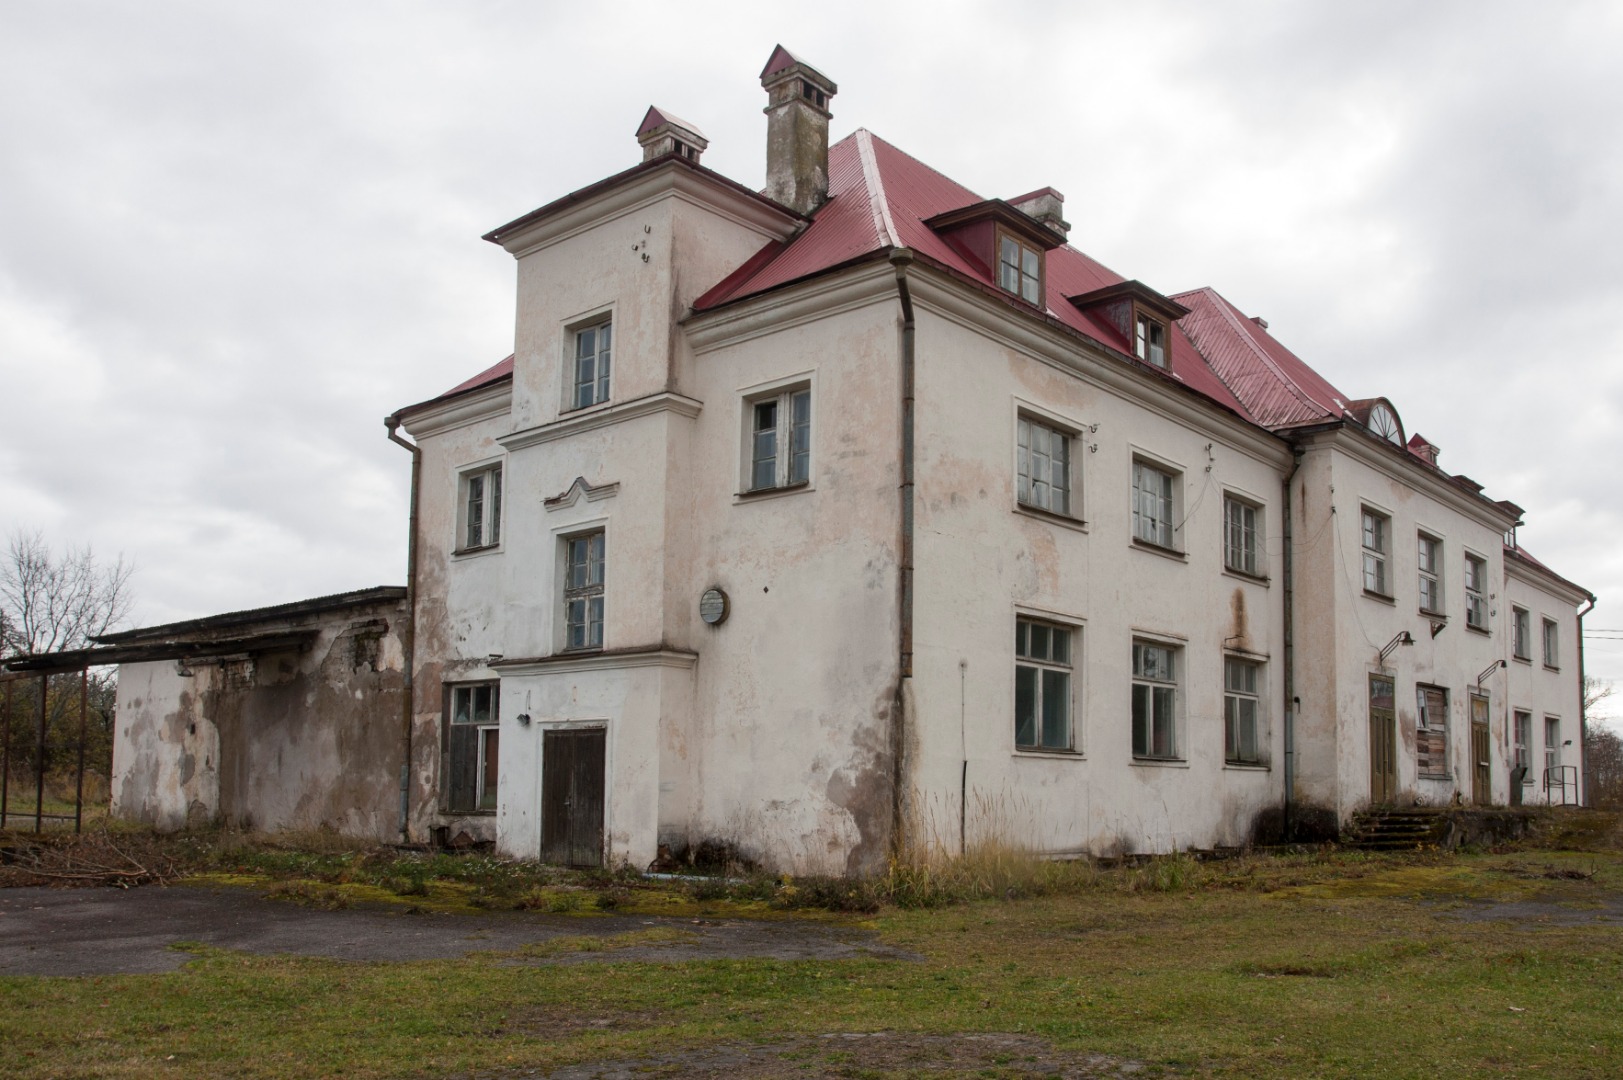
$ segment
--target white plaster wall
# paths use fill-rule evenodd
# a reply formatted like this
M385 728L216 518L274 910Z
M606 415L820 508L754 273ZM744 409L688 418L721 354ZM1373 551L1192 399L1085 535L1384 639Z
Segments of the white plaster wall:
M1254 814L1280 799L1281 603L1279 599L1279 451L1269 459L1129 399L1119 393L925 307L918 329L919 480L916 624L917 745L911 774L922 837L951 851L959 846L959 782L967 758L967 841L994 840L1052 851L1154 851L1245 842ZM1078 626L1081 646L1072 673L1075 754L1039 754L1015 749L1013 632L1019 613ZM1165 763L1136 762L1131 751L1131 646L1144 633L1179 645L1182 761ZM1082 432L1073 461L1073 509L1085 524L1063 523L1017 509L1016 422L1022 408ZM1225 644L1265 657L1268 767L1224 767L1222 668ZM1130 484L1134 452L1149 454L1181 470L1180 559L1132 543ZM1222 513L1225 489L1263 506L1269 581L1261 582L1223 571Z
M121 665L119 673L116 705L110 813L116 818L144 823L166 832L213 823L219 811L219 735L213 723L203 714L202 701L218 672L201 667L193 677L180 677L173 661Z
M1529 611L1531 630L1531 658L1525 661L1514 657L1510 608L1506 607L1504 654L1508 662L1501 684L1506 686L1507 716L1517 710L1531 711L1533 722L1529 746L1530 782L1522 789L1525 803L1552 801L1542 783L1546 748L1545 721L1548 716L1560 720L1560 744L1570 740L1572 745L1560 745L1560 764L1579 767L1579 796L1582 800L1581 736L1579 715L1581 706L1577 650L1579 629L1574 601L1541 584L1537 576L1515 567L1507 558L1506 594L1511 606L1521 606ZM1545 617L1557 621L1559 642L1557 664L1554 668L1544 663L1542 624ZM1511 747L1507 721L1506 761L1511 761ZM1558 790L1553 799L1559 803L1561 795Z

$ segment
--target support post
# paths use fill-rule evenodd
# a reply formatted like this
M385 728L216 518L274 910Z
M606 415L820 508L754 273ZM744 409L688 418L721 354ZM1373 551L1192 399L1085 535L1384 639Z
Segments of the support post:
M87 724L88 674L88 665L81 670L80 707L78 738L78 752L75 812L75 834L82 832L82 814L85 759L85 745Z
M42 674L40 678L40 689L38 739L36 755L36 797L35 834L43 832L43 798L47 736L47 722L48 674Z
M3 736L0 745L0 830L5 829L9 792L9 764L10 734L13 705L13 679L5 679Z

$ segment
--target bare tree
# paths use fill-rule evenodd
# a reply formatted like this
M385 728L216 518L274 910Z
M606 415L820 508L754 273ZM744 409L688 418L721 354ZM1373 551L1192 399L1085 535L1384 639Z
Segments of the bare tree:
M1623 739L1607 727L1590 725L1585 732L1585 760L1588 770L1588 793L1590 805L1604 809L1623 809Z
M1583 677L1583 713L1588 721L1611 718L1596 711L1597 706L1613 696L1615 692L1615 686L1612 682L1600 679L1586 673Z
M0 655L30 655L84 647L96 636L114 628L128 616L132 598L129 585L133 568L121 555L110 565L100 563L89 545L54 552L39 532L15 532L10 538L4 562L0 564Z

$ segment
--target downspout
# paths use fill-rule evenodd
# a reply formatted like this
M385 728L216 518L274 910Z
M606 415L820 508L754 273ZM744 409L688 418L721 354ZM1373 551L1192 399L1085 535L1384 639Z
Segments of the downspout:
M904 848L905 766L907 688L913 674L913 650L915 450L915 318L906 272L915 257L909 248L897 248L888 256L894 269L902 315L901 362L902 411L900 437L901 481L900 485L899 634L898 674L892 720L892 851L899 855Z
M1301 447L1292 445L1293 465L1283 484L1282 577L1283 609L1283 671L1284 693L1283 730L1284 751L1282 825L1282 839L1288 840L1292 834L1295 770L1295 712L1297 701L1294 690L1294 593L1292 485L1305 455Z
M1579 771L1583 786L1583 798L1581 805L1590 806L1590 778L1588 770L1587 749L1587 727L1586 674L1584 654L1583 621L1585 616L1594 609L1598 602L1595 596L1589 595L1587 607L1577 613L1577 646L1579 695L1580 709Z
M388 416L384 421L390 440L406 448L412 454L408 523L407 579L406 588L406 620L401 635L404 674L401 728L402 759L399 784L399 830L401 843L409 843L410 775L414 713L414 668L418 517L421 462L421 447L398 435L399 413Z

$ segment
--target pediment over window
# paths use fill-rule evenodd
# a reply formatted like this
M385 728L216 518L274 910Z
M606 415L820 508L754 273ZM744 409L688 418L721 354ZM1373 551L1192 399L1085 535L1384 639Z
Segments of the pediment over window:
M577 477L567 489L558 495L545 499L543 503L545 510L554 511L574 506L582 496L588 501L597 501L614 496L617 492L620 485L616 482L595 486L585 481L583 477Z

